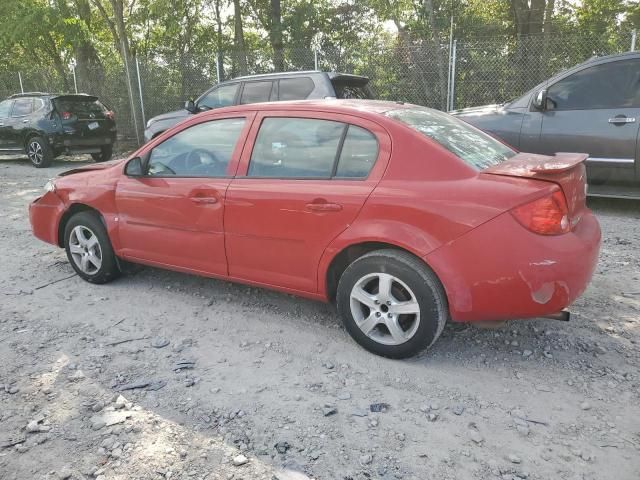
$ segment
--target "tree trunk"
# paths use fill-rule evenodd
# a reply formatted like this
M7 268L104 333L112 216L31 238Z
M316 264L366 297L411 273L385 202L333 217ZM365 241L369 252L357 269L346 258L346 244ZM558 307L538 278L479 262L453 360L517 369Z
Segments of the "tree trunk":
M274 56L274 65L275 71L284 71L284 59L282 33L281 12L281 4L280 0L270 0L271 8L270 30L269 33Z
M242 14L240 0L234 0L234 44L235 54L234 63L237 63L240 75L246 75L248 70L247 67L247 60L244 41L244 36L242 18Z
M440 38L438 29L436 24L433 4L433 0L424 0L423 7L429 20L430 32L431 50L435 56L438 70L440 100L441 108L446 109L447 87L448 88L445 71L445 64L440 47Z
M220 78L216 79L219 81L224 81L224 49L222 27L222 21L220 11L220 0L215 0L214 6L215 10L217 30L217 50L216 63Z

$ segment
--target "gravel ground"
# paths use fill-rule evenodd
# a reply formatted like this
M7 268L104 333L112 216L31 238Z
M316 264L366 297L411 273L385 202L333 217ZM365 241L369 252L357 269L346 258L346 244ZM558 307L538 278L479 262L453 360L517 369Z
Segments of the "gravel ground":
M26 204L40 194L47 178L73 166L68 162L56 162L51 169L37 170L23 160L1 160L0 173L0 479L303 479L524 479L637 480L640 475L640 203L592 203L605 233L600 262L589 290L573 307L571 323L540 320L513 322L493 331L450 325L432 350L408 361L385 360L365 352L349 338L331 307L281 294L147 267L106 286L91 285L74 276L63 252L31 237Z

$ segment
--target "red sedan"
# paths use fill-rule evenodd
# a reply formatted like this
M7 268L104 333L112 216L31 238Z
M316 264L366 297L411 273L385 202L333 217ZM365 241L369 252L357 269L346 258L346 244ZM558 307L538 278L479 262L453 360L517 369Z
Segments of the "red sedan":
M35 237L66 249L68 259L79 276L92 283L105 283L118 277L122 260L270 288L336 304L347 330L360 345L377 354L397 358L409 356L434 343L447 321L468 322L549 316L567 307L584 291L596 265L601 236L598 222L585 204L585 154L538 155L519 153L471 126L441 112L413 105L368 101L316 101L237 106L205 112L182 123L140 148L129 159L89 165L62 174L47 185L47 192L30 205L30 219Z

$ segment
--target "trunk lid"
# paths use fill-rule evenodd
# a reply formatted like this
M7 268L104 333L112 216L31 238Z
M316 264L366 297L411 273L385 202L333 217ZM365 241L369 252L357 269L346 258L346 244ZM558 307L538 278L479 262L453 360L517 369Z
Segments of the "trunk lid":
M557 153L553 156L525 153L520 153L503 162L483 170L483 174L499 175L513 177L530 178L555 183L562 189L566 200L570 218L573 226L579 221L582 212L586 207L586 169L584 163L589 154L575 153Z

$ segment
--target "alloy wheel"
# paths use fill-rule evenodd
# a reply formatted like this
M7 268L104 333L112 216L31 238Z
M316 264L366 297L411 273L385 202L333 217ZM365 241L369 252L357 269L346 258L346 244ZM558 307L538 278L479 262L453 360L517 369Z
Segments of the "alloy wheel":
M399 345L408 341L415 335L420 323L420 306L414 293L403 281L392 275L384 273L373 273L364 276L354 284L350 296L350 309L356 324L364 334L376 342L386 345Z
M37 165L41 164L44 157L43 149L39 142L35 141L30 142L28 149L28 156L32 163Z
M69 239L69 250L73 260L77 267L84 273L88 275L94 275L99 271L102 265L102 252L98 238L87 226L77 225L71 232Z

